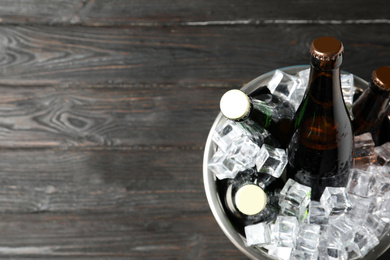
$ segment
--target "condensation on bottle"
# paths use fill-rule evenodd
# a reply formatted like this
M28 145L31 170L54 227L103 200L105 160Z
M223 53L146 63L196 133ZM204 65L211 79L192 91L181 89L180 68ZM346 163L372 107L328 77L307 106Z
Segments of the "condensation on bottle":
M312 200L318 200L326 186L337 187L344 187L347 183L349 170L352 166L353 152L353 133L349 115L343 99L340 81L340 66L342 62L343 46L338 39L328 36L315 39L312 43L310 48L311 58L311 65L308 89L295 115L292 127L292 137L288 147L289 162L287 168L287 177L312 188Z

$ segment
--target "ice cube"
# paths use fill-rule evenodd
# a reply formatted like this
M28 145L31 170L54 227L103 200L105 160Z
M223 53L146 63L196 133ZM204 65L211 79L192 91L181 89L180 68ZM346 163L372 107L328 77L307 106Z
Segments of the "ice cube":
M243 166L246 168L251 168L255 166L255 160L260 151L260 147L249 138L250 137L245 136L245 137L239 139L235 139L232 143L227 152L227 157L235 163Z
M278 258L276 259L285 260L289 260L292 252L293 248L289 247L285 247L274 245L269 247L268 252L269 255Z
M387 178L390 178L390 163L389 165L385 165L381 167L379 166L372 166L370 167L375 167L380 168L380 171L383 176Z
M349 246L351 244L356 227L356 224L350 219L344 215L342 215L337 217L329 219L329 223L326 232L325 236L328 238L333 238L335 239L341 244L345 247Z
M217 145L219 149L226 152L228 148L233 141L233 140L241 138L244 134L243 130L235 123L234 122L229 120L224 123L218 127L216 129L212 136L212 138L213 142Z
M299 79L301 83L299 84L302 85L302 88L307 88L309 80L310 74L310 68L308 69L302 70L297 73L296 75Z
M279 204L281 208L280 213L282 215L291 216L295 216L300 222L305 218L307 214L307 210L310 200L311 188L307 186L301 184L297 182L292 179L288 179L281 192L279 200Z
M300 250L304 252L308 255L312 255L313 256L317 254L317 248L319 244L320 238L320 233L321 229L320 225L314 224L302 224L300 227L299 233L298 233L296 249Z
M347 189L348 193L356 195L363 197L368 197L373 196L377 194L376 185L377 181L376 174L371 170L351 169L351 170L347 186Z
M367 227L369 229L379 238L383 234L387 227L387 223L377 216L372 214L367 214L364 220L363 225Z
M354 137L354 162L355 166L353 167L362 168L366 168L371 164L375 163L376 159L376 156L374 150L374 146L375 146L371 133L364 133L364 134L357 136Z
M259 155L256 160L256 167L258 171L262 173L266 173L273 176L273 177L278 178L282 175L283 171L287 164L287 155L284 149L276 148L272 147L268 145L264 144L261 148L259 154Z
M299 228L297 219L295 217L287 216L278 216L275 222L275 225L273 229L273 236L277 245L280 246L285 247L289 247L294 248L296 244L296 240Z
M375 174L375 178L374 192L373 192L376 196L387 197L385 196L390 197L390 167L386 166L387 165L381 166L377 166L371 165L368 169L374 176Z
M351 116L352 119L353 117L352 111L353 97L355 88L354 87L354 78L353 74L341 74L340 78L344 101L349 112Z
M321 239L320 244L318 249L319 253L319 260L347 260L348 258L348 253L343 245L339 243L339 241L334 238L330 237L326 237Z
M238 172L245 170L245 168L243 165L237 164L229 158L227 157L223 151L217 151L213 156L208 163L208 166L210 170L214 173L217 178L221 180L224 179L229 178L234 179Z
M260 173L255 170L254 170L256 173L256 179L253 181L262 188L264 189L269 186L269 185L275 181L276 181L276 178L270 175L264 173Z
M386 142L388 143L383 144L380 146L375 147L374 150L377 157L377 160L380 165L386 165L390 166L390 142Z
M323 205L326 213L326 217L340 215L350 210L352 206L345 188L343 187L326 187L320 199L321 204Z
M262 145L262 146L258 155L255 162L257 170L259 171L263 166L266 161L267 161L269 157L269 153L267 149L267 145Z
M271 93L278 96L290 101L293 105L296 110L301 102L305 91L307 87L306 82L302 82L299 77L294 76L286 73L280 70L276 70L273 76L269 82L268 87Z
M276 146L280 145L279 144L272 136L268 131L259 125L248 119L244 122L235 122L235 125L239 128L240 128L244 135L247 136L255 143L260 147L265 143L271 144Z
M372 249L377 245L379 244L379 241L375 234L370 231L367 227L363 226L359 226L358 228L357 226L357 231L354 235L352 244L347 248L351 249L361 257L363 257Z
M268 88L272 94L281 95L282 95L288 100L297 87L299 82L297 77L286 73L280 70L275 70L273 77L271 79L268 84Z
M390 223L390 201L389 197L380 197L376 198L376 207L373 214L377 216L382 220L387 223Z
M326 217L326 213L324 208L320 202L315 201L311 201L309 205L309 207L308 220L310 224L315 224L326 225L328 222L328 218Z
M274 231L275 224L273 224L273 222L269 224L270 228L271 236L270 235L271 240L270 242L270 246L278 244L277 243L276 239L275 235L276 235Z
M362 225L367 214L373 212L374 204L374 203L373 199L369 198L364 198L354 195L348 195L352 205L352 206L351 210L347 213L347 217L352 220L352 221L358 225Z
M245 226L245 230L246 242L247 246L251 246L256 245L261 246L269 244L271 241L271 235L270 226L267 224L262 222L257 224Z
M316 250L313 252L309 252L304 250L296 249L295 249L292 254L292 258L291 256L290 260L317 260L318 258L318 250Z

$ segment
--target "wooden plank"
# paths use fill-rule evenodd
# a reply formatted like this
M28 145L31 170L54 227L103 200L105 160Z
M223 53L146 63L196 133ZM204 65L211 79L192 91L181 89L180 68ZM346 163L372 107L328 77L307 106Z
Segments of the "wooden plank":
M0 20L2 24L53 24L64 23L71 24L74 18L73 14L75 14L83 5L83 1L77 0L78 1L70 0L57 0L53 1L49 0L20 0L16 1L12 0L5 0L0 3Z
M171 259L246 259L224 235L211 215L207 213L188 215L188 212L171 212L164 215L153 213L152 207L150 214L144 215L133 213L114 214L109 212L100 214L68 214L64 213L50 214L22 214L2 215L0 219L0 226L3 235L0 239L0 255L2 259L29 259L33 258L44 259Z
M179 146L191 149L200 149L204 146L210 128L219 111L219 99L227 89L196 87L178 89L174 87L161 87L97 88L59 88L47 86L35 87L0 87L0 147L77 147L81 148L90 147L135 147L141 149L146 146L159 147Z
M372 22L389 23L389 10L387 0L378 0L370 1L369 6L370 12L367 11L367 1L362 0L354 1L341 1L331 0L318 6L318 3L307 1L295 1L277 0L270 4L265 1L250 0L239 2L233 0L217 1L200 0L196 1L170 0L150 0L146 1L136 0L117 0L113 1L99 0L53 0L6 0L0 2L0 16L2 24L51 24L64 25L75 24L91 26L128 25L146 26L155 25L204 25L208 21L217 21L227 24L289 23L293 22L306 23L347 23Z
M139 26L148 25L173 25L177 24L182 25L200 25L221 24L234 25L247 24L292 23L296 22L305 23L313 23L327 22L331 23L344 22L355 22L359 21L384 19L388 24L389 14L388 3L384 0L379 0L371 1L369 5L370 12L367 12L367 2L362 0L354 1L341 1L332 0L322 4L308 1L293 1L279 0L273 1L271 5L266 1L260 1L252 0L240 2L231 0L225 1L212 1L202 0L198 1L168 0L156 0L148 1L130 0L132 1L125 0L110 2L102 0L89 1L81 11L79 16L82 23L88 25L122 25L126 24ZM211 20L211 24L206 22Z
M201 166L202 151L172 149L140 151L117 151L97 150L87 151L32 149L19 149L4 150L0 151L0 174L2 185L0 192L0 229L3 234L0 239L0 255L1 259L16 258L29 259L33 258L122 259L215 259L220 258L245 259L243 255L230 243L218 226L209 209L203 188Z
M308 63L307 49L310 42L316 36L332 32L342 39L346 48L343 69L367 79L377 66L388 65L390 38L387 34L380 34L381 30L390 29L390 25L375 26L365 25L358 29L366 32L364 41L355 32L354 26L325 26L311 25L306 27L298 26L286 26L248 27L245 31L236 27L176 28L120 29L71 27L59 32L58 28L46 27L0 27L6 40L5 57L0 67L0 147L97 146L162 146L203 147L210 127L219 110L218 103L223 92L231 88L239 88L248 81L266 72L285 66Z
M153 214L162 215L185 212L196 214L208 212L207 202L204 194L202 168L203 150L192 149L170 149L126 150L114 150L100 149L79 151L71 150L36 149L0 149L0 174L2 185L0 192L0 210L1 214L20 213L67 212L92 212L99 213L110 212L138 214Z
M3 44L3 57L0 66L0 85L53 85L65 87L77 85L92 86L127 86L131 85L178 86L222 86L237 87L268 71L287 66L308 63L308 50L310 42L316 37L324 35L332 35L341 39L345 46L345 60L342 68L363 77L368 78L375 66L388 64L390 37L386 32L390 30L390 25L362 25L358 27L351 25L274 25L254 27L217 27L183 27L109 28L63 27L16 27L12 26L0 27L0 39ZM364 31L365 38L358 36Z

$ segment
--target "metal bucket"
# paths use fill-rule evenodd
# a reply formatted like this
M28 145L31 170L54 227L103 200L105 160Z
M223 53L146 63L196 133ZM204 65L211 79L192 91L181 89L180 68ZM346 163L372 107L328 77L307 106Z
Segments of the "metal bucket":
M239 234L229 220L225 213L217 191L216 179L213 173L208 168L208 162L216 150L215 144L210 140L215 129L226 120L220 112L212 126L209 134L207 140L204 153L203 168L203 175L205 191L210 208L221 229L233 244L242 252L251 259L257 260L260 259L277 259L270 256L260 248L251 247L247 247L245 239L240 233ZM366 255L364 259L376 259L390 247L390 228L388 226L384 236L381 240L379 245ZM266 85L273 75L274 71L271 71L256 78L244 86L241 90L248 94L260 87ZM299 65L279 69L289 74L293 75L302 70L309 68L309 65ZM367 88L368 83L362 79L356 76L354 76L355 87L363 89Z

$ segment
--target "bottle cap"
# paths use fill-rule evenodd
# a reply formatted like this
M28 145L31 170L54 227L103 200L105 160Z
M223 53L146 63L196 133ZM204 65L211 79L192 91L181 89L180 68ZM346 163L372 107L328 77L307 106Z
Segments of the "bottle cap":
M262 188L254 184L247 184L238 189L235 195L235 202L237 209L241 212L246 215L254 215L260 212L264 209L266 205L267 199L266 195Z
M230 119L235 120L243 118L248 115L250 111L251 103L249 98L245 93L240 90L236 89L234 89L226 92L222 97L220 101L220 107L222 114L226 117Z
M343 49L343 44L337 39L333 37L327 36L323 37L321 37L314 40L311 45L310 50L312 56L319 60L324 60L326 61L335 60L340 56L342 55L344 48Z
M382 89L386 91L390 91L390 67L388 66L383 66L385 67L381 67L375 70L372 75L372 80L373 82L377 87Z

